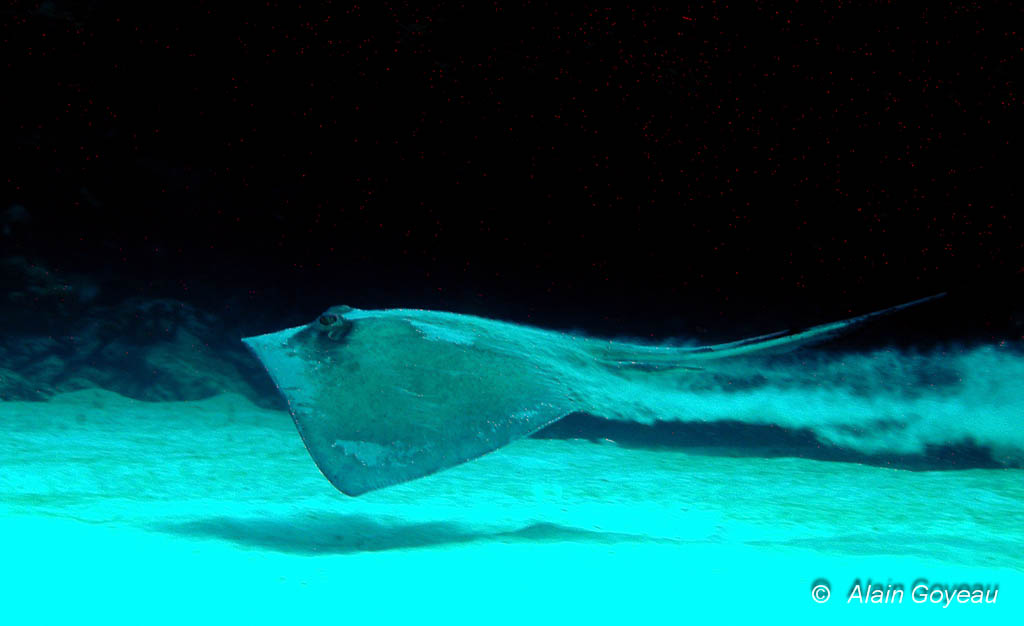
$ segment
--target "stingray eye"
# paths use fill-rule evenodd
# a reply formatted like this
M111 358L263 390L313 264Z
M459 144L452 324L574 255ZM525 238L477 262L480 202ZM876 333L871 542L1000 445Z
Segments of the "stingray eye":
M319 319L320 324L323 326L330 326L336 323L338 319L337 315L329 314L325 314L327 315L322 315Z

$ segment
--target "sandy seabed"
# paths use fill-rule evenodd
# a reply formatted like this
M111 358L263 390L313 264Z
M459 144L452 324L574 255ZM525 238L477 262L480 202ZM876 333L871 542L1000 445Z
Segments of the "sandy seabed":
M350 499L334 490L310 460L287 414L258 408L239 396L227 395L197 402L145 403L100 390L85 390L40 403L0 402L0 594L6 623L482 623L687 623L741 619L761 622L776 615L791 622L1019 623L1024 614L1024 470L911 471L793 458L724 456L701 450L642 450L582 441L526 439L486 457L421 480ZM996 603L942 606L911 601L909 588L920 579L935 583L999 585ZM902 584L907 588L903 602L872 605L846 602L853 583ZM810 589L820 578L828 581L833 595L824 605L813 602Z

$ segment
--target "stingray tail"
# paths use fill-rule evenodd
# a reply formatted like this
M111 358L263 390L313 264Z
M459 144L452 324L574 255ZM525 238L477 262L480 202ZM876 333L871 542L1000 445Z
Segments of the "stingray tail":
M805 329L796 329L774 333L770 335L717 346L711 346L708 352L701 354L700 360L705 360L734 357L753 353L786 351L827 341L852 331L874 320L946 296L945 292L844 320L824 324Z
M708 361L745 356L785 352L799 348L824 342L850 332L876 319L944 297L944 292L895 306L847 319L806 328L786 330L727 343L708 346L680 348L631 345L610 349L601 356L601 360L621 366L645 368L682 368L699 369L701 364Z

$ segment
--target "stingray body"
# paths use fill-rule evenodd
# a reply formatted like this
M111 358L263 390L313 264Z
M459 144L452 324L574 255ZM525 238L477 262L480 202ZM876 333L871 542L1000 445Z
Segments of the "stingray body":
M652 346L588 338L461 314L412 309L360 310L345 306L333 307L309 324L243 340L259 358L286 399L298 431L319 469L338 490L353 496L434 473L491 452L578 410L604 416L613 410L601 389L617 384L670 385L684 377L699 377L706 368L719 367L723 360L795 348L832 338L872 319L940 297L940 294L866 315L796 331L784 331L725 344L702 347ZM635 394L642 406L644 393Z

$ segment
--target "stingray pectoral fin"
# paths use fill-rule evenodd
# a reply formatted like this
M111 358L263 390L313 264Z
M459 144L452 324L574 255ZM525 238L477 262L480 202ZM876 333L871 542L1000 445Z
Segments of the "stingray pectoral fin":
M352 496L390 485L418 478L481 456L529 434L572 411L566 392L548 372L514 345L502 346L489 341L448 341L425 332L407 319L369 316L355 319L342 338L313 324L244 340L259 358L287 400L296 425L311 456L325 477L339 490Z

